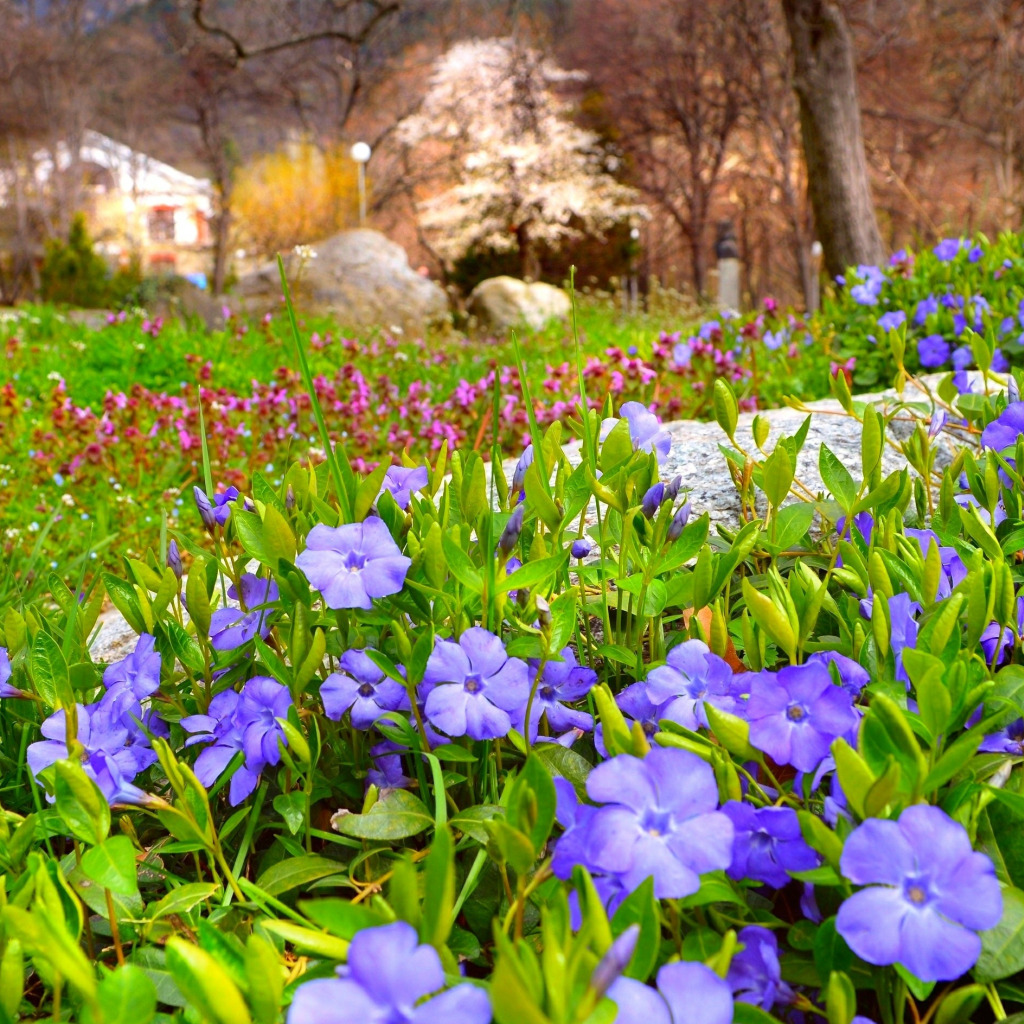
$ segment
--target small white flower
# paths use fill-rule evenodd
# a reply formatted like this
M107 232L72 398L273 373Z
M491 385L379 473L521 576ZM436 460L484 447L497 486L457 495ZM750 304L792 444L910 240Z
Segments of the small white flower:
M68 493L64 493L61 497L61 500L64 505L68 507L72 507L76 504L73 496Z

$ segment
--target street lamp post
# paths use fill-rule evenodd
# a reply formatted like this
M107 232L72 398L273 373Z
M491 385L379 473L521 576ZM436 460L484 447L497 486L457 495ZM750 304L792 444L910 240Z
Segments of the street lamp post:
M366 193L365 170L366 165L371 156L371 147L367 143L360 141L353 145L350 152L352 159L357 163L358 173L359 219L360 227L364 225L366 217Z

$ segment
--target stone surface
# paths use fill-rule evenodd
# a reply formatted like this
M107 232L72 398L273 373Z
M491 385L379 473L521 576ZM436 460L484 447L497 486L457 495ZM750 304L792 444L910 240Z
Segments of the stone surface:
M414 329L445 318L448 313L448 299L440 285L411 269L405 249L378 232L366 228L344 232L310 246L317 256L304 259L291 252L285 259L285 266L296 307L306 314L331 314L346 328L398 327ZM277 265L275 260L242 277L230 299L248 313L259 314L280 309L282 292Z
M506 275L481 281L473 290L468 299L467 309L482 328L499 332L524 325L539 331L551 320L568 318L571 308L569 298L561 289L542 282L528 283Z

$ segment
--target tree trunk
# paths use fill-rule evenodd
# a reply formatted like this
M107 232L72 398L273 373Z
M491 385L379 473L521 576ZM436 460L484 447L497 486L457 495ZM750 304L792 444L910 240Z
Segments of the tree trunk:
M884 254L870 190L857 94L853 42L843 14L835 0L781 0L794 58L794 88L797 95L811 202L828 272L835 277L858 263L879 264Z
M516 236L520 261L520 271L522 279L526 281L538 281L540 276L540 266L535 244L529 233L529 224L524 222L516 226Z
M230 190L226 190L222 187L220 191L219 200L213 222L213 262L211 287L213 295L220 295L224 292L229 260L228 248L230 239L231 216L230 199Z

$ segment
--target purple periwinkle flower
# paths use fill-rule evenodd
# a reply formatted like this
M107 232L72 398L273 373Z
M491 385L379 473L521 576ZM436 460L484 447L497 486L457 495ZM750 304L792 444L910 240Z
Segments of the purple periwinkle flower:
M692 730L708 725L704 704L709 703L722 710L735 713L738 704L733 671L725 661L716 655L700 640L691 639L675 646L668 653L665 665L650 670L646 679L647 694L651 702L661 708L661 716Z
M331 527L321 524L314 527L307 536L306 549L297 556L295 562L314 588L320 591L327 607L333 609L356 608L371 610L373 599L399 593L402 589L412 559L402 554L383 521L377 518L370 518L361 523Z
M952 365L956 371L965 370L971 367L974 360L973 354L969 346L965 345L961 345L954 349L951 356Z
M870 673L858 663L852 659L834 651L821 651L813 654L807 659L809 663L821 663L827 665L834 665L840 686L854 698L858 697L864 688L870 681Z
M661 459L667 458L671 449L671 434L663 429L656 415L640 402L631 401L623 404L620 409L621 416L627 420L634 451L656 452Z
M894 657L896 679L909 685L909 678L903 665L902 654L903 650L916 644L918 629L916 617L922 611L921 606L905 593L899 593L890 598L888 603L890 618L890 644Z
M884 331L890 331L896 329L906 321L906 313L902 310L893 310L883 314L878 318L877 323L879 328Z
M1004 753L1014 756L1024 756L1024 718L1019 718L1008 724L1005 728L985 737L978 748L981 751L993 753Z
M924 326L928 316L937 313L939 308L937 299L934 295L930 295L926 298L918 302L915 310L914 321L917 326Z
M593 718L588 712L570 709L566 704L582 700L597 682L597 673L588 667L578 665L573 649L568 646L561 651L562 661L545 661L542 668L537 661L531 660L530 665L531 688L535 688L530 713L530 725L529 732L531 741L536 741L541 717L546 717L547 722L554 734L561 734L573 729L588 731L593 727ZM524 721L519 720L516 727L524 726ZM525 719L526 709L522 708L522 718Z
M737 801L729 801L722 806L722 810L731 820L735 829L729 876L738 880L749 879L762 882L778 889L790 881L789 872L808 871L818 866L818 855L804 840L796 812L789 807L769 807L759 808Z
M145 710L126 687L118 692L107 692L99 702L89 705L76 705L77 739L84 749L83 769L99 784L109 778L110 791L104 790L105 796L112 802L120 782L129 782L157 760L147 732L164 738L169 734L166 724L150 710ZM40 726L44 740L29 744L26 758L30 769L35 776L58 760L68 757L67 738L68 727L65 710L61 709L48 717Z
M681 898L699 890L701 873L728 868L732 858L733 825L718 808L718 792L712 768L694 754L677 748L654 748L644 759L621 754L597 766L587 777L587 794L599 807L588 823L587 859L596 870L618 876L626 888L633 890L649 877L653 877L655 898Z
M231 515L231 505L239 499L240 493L236 487L231 486L222 492L216 493L211 501L208 495L196 485L193 490L195 501L206 529L212 530L215 525L225 525Z
M140 701L156 692L160 687L161 655L155 649L155 638L148 634L141 634L134 651L119 661L108 665L103 674L103 682L109 693L115 694L129 692L136 701Z
M858 265L857 274L860 280L850 288L850 294L854 301L861 305L876 305L885 279L884 273L879 267L872 265Z
M917 340L917 347L918 357L922 366L929 369L941 367L950 359L951 347L941 334L933 334Z
M958 238L946 238L939 242L933 250L934 255L942 262L947 262L955 258L962 246L962 241Z
M211 617L210 632L210 644L216 650L233 650L247 643L257 635L264 638L270 633L272 610L266 606L276 603L279 597L278 585L272 579L264 579L251 573L241 575L239 586L233 584L228 590L228 597L240 601L244 608L227 607L216 610Z
M423 466L410 468L406 467L391 466L387 469L381 490L378 495L378 499L385 491L390 492L399 508L404 510L408 508L412 493L421 489L427 485L429 478L428 469Z
M352 725L359 729L368 729L384 714L391 711L410 710L408 695L404 686L384 673L362 649L344 651L339 660L339 671L329 675L319 689L325 713L330 720L337 721L349 710Z
M489 1024L492 1016L489 999L485 990L470 983L462 983L442 992L446 979L439 954L432 946L419 944L416 930L403 920L388 924L356 932L349 949L347 965L336 969L337 977L313 979L298 986L287 1014L287 1024L459 1024Z
M982 445L1000 452L1015 446L1020 435L1024 433L1024 402L1016 402L1008 405L1001 414L984 428L981 439Z
M1010 364L1005 354L1002 349L997 347L993 352L990 368L993 372L1000 373L1008 373L1010 369Z
M967 972L976 962L983 948L977 932L996 927L1002 916L1002 895L992 862L985 854L973 851L967 831L938 807L916 804L904 810L897 821L869 819L855 829L846 840L840 862L841 873L854 884L867 886L844 901L836 919L837 931L860 958L875 966L899 963L922 981L952 981Z
M244 753L244 761L231 778L229 793L230 803L234 806L246 799L255 788L264 767L280 762L280 745L286 738L277 719L286 717L291 701L287 688L268 677L253 677L246 682L241 693L227 689L213 698L206 715L189 716L181 720L182 727L191 734L185 745L212 743L198 757L195 766L196 777L203 785L209 787L221 776L237 753Z
M969 262L974 263L979 262L984 253L983 249L979 246L975 245L969 250L968 257Z
M439 640L431 653L420 689L426 715L433 725L451 737L467 735L477 740L494 739L507 735L513 725L513 715L523 716L530 689L528 667L521 659L508 657L501 639L482 627L472 627L463 632L458 641Z
M9 683L9 681L12 676L13 672L7 648L0 646L0 698L15 698L23 696L23 692Z
M847 735L855 729L860 720L848 692L834 684L826 664L809 663L784 667L778 673L760 672L750 680L750 697L745 711L750 724L750 742L778 764L789 764L801 771L812 772L829 752L830 745L837 737Z
M703 963L681 961L664 965L657 974L657 991L635 979L621 977L607 990L607 997L618 1007L615 1019L616 1024L731 1024L734 1012L733 1001L729 984Z
M794 997L793 990L782 980L777 940L773 932L761 926L751 925L738 930L737 937L744 948L734 955L730 963L726 980L736 1001L758 1006L765 1011L770 1011L774 1005L791 1003Z

